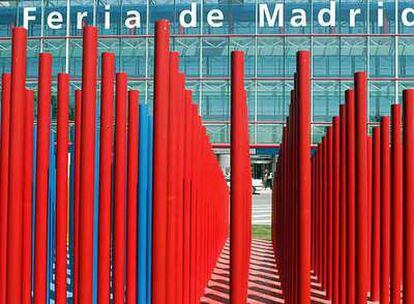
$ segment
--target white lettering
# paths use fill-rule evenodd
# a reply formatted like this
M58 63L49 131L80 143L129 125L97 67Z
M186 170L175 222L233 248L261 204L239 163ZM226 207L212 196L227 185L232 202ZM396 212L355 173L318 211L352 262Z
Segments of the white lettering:
M383 3L384 2L380 1L378 3L378 25L379 27L383 27L384 25L384 16Z
M283 27L284 23L284 8L283 4L276 4L271 17L270 14L269 8L267 4L259 4L259 27L264 27L265 25L265 18L268 24L268 27L274 27L277 19L278 19L278 25L279 27Z
M356 25L356 16L360 14L361 14L361 9L351 9L350 12L350 27L355 27Z
M307 25L306 11L303 9L293 9L292 12L292 16L290 22L293 28L294 27L306 27Z
M56 11L52 11L47 17L47 23L48 27L54 30L57 30L62 28L63 17L61 13Z
M105 11L104 24L104 28L106 29L110 29L110 5L105 5Z
M207 15L207 23L212 27L222 27L223 25L224 16L222 11L218 9L213 9L209 11Z
M36 12L36 8L34 7L24 7L23 12L23 27L27 29L28 29L28 25L29 21L34 21L36 20L36 16L30 15L30 12Z
M125 25L128 29L139 28L141 27L141 17L139 12L135 10L129 10L131 11L127 11L127 17L125 21Z
M407 8L403 10L402 13L401 19L404 26L414 26L414 8ZM409 17L410 13L412 15L410 21Z
M335 26L336 14L336 6L335 1L330 1L330 7L321 9L318 14L318 23L323 27L333 27ZM327 18L329 19L325 20L325 16L329 17Z
M196 3L192 3L191 5L191 9L186 9L181 12L179 16L179 20L180 24L183 28L188 28L193 27L193 28L197 26L197 19L196 21L197 13L197 5ZM186 19L187 15L190 19L188 22Z
M79 30L83 28L83 20L87 15L89 13L85 12L78 12L77 15L77 29L79 29Z

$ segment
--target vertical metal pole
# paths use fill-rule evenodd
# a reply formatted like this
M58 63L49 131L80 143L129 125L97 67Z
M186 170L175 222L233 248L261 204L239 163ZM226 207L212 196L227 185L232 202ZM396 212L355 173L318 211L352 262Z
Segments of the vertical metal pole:
M166 202L167 206L167 244L170 244L169 247L166 258L166 280L167 284L166 289L166 298L173 304L175 303L176 297L176 245L176 232L177 218L175 217L176 209L178 204L177 197L177 144L178 140L177 127L178 119L176 110L178 102L178 82L179 56L178 52L171 52L169 59L169 81L168 132L167 149L168 153L167 160L168 164L167 165L168 175L167 180L167 198Z
M389 117L383 117L381 121L381 256L380 289L380 303L389 303L390 263L390 218L391 190L390 186L391 182L390 179L391 175L390 170L390 121Z
M347 147L346 151L347 159L347 234L347 291L348 303L351 304L355 303L355 257L356 253L355 248L355 177L355 95L353 90L346 90L346 113L347 135Z
M58 97L57 132L57 179L56 224L56 271L55 276L56 296L55 301L59 304L64 304L67 300L67 288L66 284L67 264L67 246L68 226L67 222L68 216L67 212L68 208L68 146L69 116L69 75L62 73L58 75Z
M166 207L165 203L167 198L167 150L165 146L168 138L168 101L169 81L168 77L169 73L169 22L165 20L156 21L155 30L154 79L154 141L153 178L153 221L152 225L153 229L152 256L152 304L164 304L167 302L166 297L166 263L166 219Z
M404 113L403 124L403 144L404 166L403 176L404 180L404 212L405 216L404 223L405 238L404 245L404 297L403 295L404 304L414 303L414 259L412 258L414 255L414 193L414 90L405 90L403 93Z
M398 104L394 104L391 108L392 115L391 152L391 200L392 204L391 209L391 274L391 304L401 304L401 291L403 275L403 185L402 174L403 168L402 141L401 118L401 106Z
M1 111L1 125L0 170L0 304L6 304L6 281L7 273L6 275L7 257L7 224L8 196L9 174L9 161L10 127L10 111L11 103L10 105L11 91L11 74L3 74L2 77Z
M78 304L79 276L79 242L80 208L80 191L81 161L81 134L82 112L82 93L80 90L76 90L75 94L75 155L74 160L75 158L74 190L74 234L73 238L74 246L73 252L74 258L74 262L73 287L73 292L74 304Z
M128 97L128 135L127 186L127 262L126 267L127 271L126 276L126 304L137 304L137 299L137 236L138 198L138 160L139 155L138 151L139 135L139 92L135 90L130 90Z
M34 292L34 304L46 303L47 283L47 260L48 256L47 252L48 236L48 216L49 212L48 207L49 175L49 162L51 106L51 86L52 58L51 54L45 53L41 53L39 60L39 77L38 100L38 111L36 169L36 190L35 233Z
M244 282L247 278L243 275L244 271L243 251L245 250L244 244L243 221L244 214L243 201L243 194L244 190L243 179L243 147L242 142L243 130L243 122L240 109L243 103L242 94L244 79L244 56L243 52L237 51L232 52L231 97L231 173L231 202L230 231L230 302L233 304L242 303L246 303L246 299L244 296L245 291L243 290Z
M332 278L332 303L339 303L339 251L340 243L339 245L340 213L340 169L340 125L339 116L335 116L333 119L333 239L333 264L332 269L333 273Z
M298 265L299 269L299 301L303 304L310 303L310 236L310 222L311 218L310 209L310 191L311 187L310 164L310 145L311 141L310 118L310 53L306 51L302 51L298 53L297 61L298 73L298 105L299 109L298 114L298 162L299 168L298 172L299 184L299 235L299 261Z
M340 215L339 224L339 271L339 304L347 304L347 299L346 285L347 279L347 256L346 252L347 248L347 209L347 167L346 140L347 136L346 113L347 109L345 104L341 104L340 107L340 163L339 167L340 173L340 203L339 211Z
M367 81L365 72L359 72L355 74L355 154L355 194L356 202L355 200L356 211L355 215L356 219L356 248L357 252L356 257L356 277L355 281L356 285L356 304L365 304L367 300L368 284L368 233L367 226L368 210L368 194L367 155Z
M111 261L111 212L112 190L113 145L114 129L114 84L115 62L115 57L113 53L102 53L101 100L100 131L100 165L99 172L100 176L99 193L99 238L98 261L98 304L109 304L110 300L110 283Z
M80 216L79 231L79 275L78 304L89 304L92 302L93 266L93 234L94 212L94 201L95 193L94 189L95 175L94 169L95 165L95 140L96 118L96 95L97 63L97 28L89 26L84 27L83 42L82 90L82 114L81 153L80 166L81 170L80 193L80 201L82 205L79 209Z
M12 39L11 95L10 122L10 140L9 169L9 190L8 198L10 203L8 207L7 252L7 268L6 291L6 303L21 303L22 253L22 193L21 188L23 184L23 168L22 153L24 146L24 133L23 135L24 125L25 90L26 72L26 49L27 33L25 29L21 28L14 28Z
M114 303L119 304L124 303L125 273L125 256L126 236L125 232L126 216L126 172L126 149L127 141L126 143L127 95L127 75L124 73L116 73L116 106L115 149L115 169L114 192L114 212L113 253L114 257L113 264L113 283Z
M23 198L23 227L24 231L23 235L22 272L22 303L27 304L31 304L32 300L31 287L32 289L32 259L31 261L32 253L32 193L33 171L33 136L34 114L34 93L30 90L26 90L25 120L24 127L24 139L25 145L24 152L24 175Z
M373 145L372 152L373 150L372 171L373 180L372 191L372 227L371 268L371 295L370 299L373 301L379 301L380 297L380 259L381 253L380 249L381 211L381 133L379 127L373 127Z

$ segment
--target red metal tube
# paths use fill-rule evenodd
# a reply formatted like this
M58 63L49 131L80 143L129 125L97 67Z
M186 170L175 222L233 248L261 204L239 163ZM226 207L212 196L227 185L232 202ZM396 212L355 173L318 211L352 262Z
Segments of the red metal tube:
M390 291L389 293L390 273L390 225L391 191L390 184L391 186L390 159L390 121L389 117L383 117L381 121L381 246L380 289L380 303L389 303Z
M241 91L243 90L244 76L244 56L243 52L233 50L232 54L231 109L231 119L232 121L231 128L231 199L230 234L230 302L234 304L239 303L246 303L246 292L243 288L247 279L244 274L244 256L243 252L245 249L244 242L243 223L244 219L243 196L244 189L243 170L243 152L243 122L240 110L242 106L243 100L241 96Z
M67 302L66 296L67 290L66 282L67 264L67 260L68 212L68 142L69 120L69 75L62 73L58 75L58 102L57 125L57 191L56 214L56 272L55 276L56 296L56 303L63 304Z
M128 97L128 137L127 188L127 257L126 290L126 304L133 304L137 303L137 238L138 203L137 199L138 195L138 157L139 153L138 149L139 141L139 92L135 90L130 90Z
M89 26L84 27L83 42L82 88L82 110L81 155L80 166L81 170L80 195L80 201L83 207L79 209L80 216L79 229L79 255L78 304L90 304L92 301L93 243L93 229L94 207L94 190L95 174L94 170L95 162L95 140L96 118L96 95L97 63L97 28Z
M82 92L76 89L75 94L75 157L74 190L74 234L73 238L74 248L74 268L73 283L74 297L73 295L74 304L78 304L78 292L79 262L79 227L80 221L79 217L80 199L80 174L81 170L80 166L81 162L81 124L82 116L81 118L82 110Z
M115 57L113 53L102 53L102 60L101 101L101 113L100 118L101 122L100 135L100 166L99 171L100 175L99 194L99 232L98 265L98 304L110 304L110 282L111 260L111 212L112 190L112 176L113 156L112 156L114 129L114 86L115 64Z
M153 304L165 304L166 302L166 256L166 230L167 212L165 203L167 198L167 150L165 147L168 137L168 101L169 81L168 77L169 73L169 22L165 20L156 21L155 29L154 84L154 142L153 153L154 157L153 162L153 219L152 223L153 230L152 253L152 300Z
M368 194L367 157L367 90L366 85L367 81L365 72L359 72L355 74L355 154L355 202L356 210L355 214L356 220L356 248L357 252L356 257L356 277L355 281L356 287L356 304L365 304L367 300L368 284L368 234L367 226Z
M404 201L404 212L405 216L404 223L405 238L404 247L404 294L403 298L404 304L414 303L414 259L412 258L414 255L414 193L414 90L405 90L403 93L404 104L403 105L404 112L403 119L403 144L404 166L403 176L404 186L404 193L403 197Z
M114 212L114 239L113 252L114 256L113 265L113 272L114 304L124 304L125 272L125 258L126 236L125 232L126 218L126 159L127 155L126 150L126 123L127 115L126 111L127 107L127 75L124 73L116 73L116 113L115 142L115 155Z
M372 174L373 178L372 185L372 233L371 264L371 301L379 301L380 297L380 257L381 213L381 133L379 127L373 127L373 145Z
M37 136L36 175L36 189L35 234L34 279L34 304L42 304L46 302L47 284L47 253L48 231L47 223L48 219L49 163L51 107L51 85L52 63L52 56L48 53L40 54L39 63L38 113Z
M176 215L178 206L178 200L177 196L178 184L177 176L178 166L177 159L178 155L177 146L178 141L177 126L179 117L177 117L178 95L178 79L179 57L178 52L171 52L169 59L169 80L168 133L168 143L167 147L168 153L167 162L168 160L167 195L167 244L171 244L166 257L166 279L167 283L166 290L166 298L173 304L175 303L177 290L176 271L176 240L177 224L178 224Z
M347 135L346 149L347 159L347 238L347 292L348 304L352 304L355 303L355 244L355 170L355 95L353 90L346 90L346 113Z
M298 105L299 109L298 120L298 163L299 167L298 171L299 181L299 222L299 253L300 255L298 264L299 270L298 277L299 281L298 292L299 301L303 304L310 303L310 236L310 221L311 217L310 210L310 191L311 187L310 164L310 143L311 138L310 121L310 53L307 51L302 51L298 53L297 61L298 73Z
M401 304L401 293L403 274L403 190L403 185L402 174L403 168L402 141L401 118L401 106L398 104L394 104L391 109L392 113L392 120L391 171L391 200L392 204L391 209L391 289L391 304Z
M11 90L10 123L10 143L9 166L9 189L8 200L10 204L8 205L7 254L7 269L6 292L6 303L21 303L22 255L22 203L23 167L22 155L24 146L24 133L23 135L24 125L25 88L26 72L26 49L27 33L25 29L21 28L13 28L12 45Z
M335 116L333 119L333 187L333 264L332 269L333 273L332 278L332 303L339 303L339 254L340 242L339 238L340 222L340 125L339 116Z
M23 223L24 231L23 235L22 274L22 303L27 304L31 304L32 297L31 293L32 281L32 266L31 262L32 252L32 192L33 170L33 137L34 115L34 93L30 90L26 90L25 120L24 125L24 175L23 198Z
M10 128L10 115L11 81L11 74L3 74L2 79L1 108L1 125L0 170L0 304L6 304L6 276L7 254L7 223L8 195L9 173L9 150Z

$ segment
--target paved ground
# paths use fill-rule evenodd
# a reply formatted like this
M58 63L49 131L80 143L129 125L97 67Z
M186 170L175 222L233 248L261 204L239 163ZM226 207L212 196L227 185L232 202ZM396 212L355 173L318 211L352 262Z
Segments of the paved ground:
M252 245L252 254L250 264L248 295L248 304L273 304L284 303L283 292L277 266L270 241L257 240L253 240ZM208 284L205 290L205 295L201 300L201 304L225 304L229 303L229 249L227 244L224 249ZM316 278L312 277L312 303L317 304L327 304L331 302L324 300L324 293L320 289L320 285L316 282Z
M253 195L252 209L252 225L271 225L271 190L267 189L266 190L262 190L257 194Z

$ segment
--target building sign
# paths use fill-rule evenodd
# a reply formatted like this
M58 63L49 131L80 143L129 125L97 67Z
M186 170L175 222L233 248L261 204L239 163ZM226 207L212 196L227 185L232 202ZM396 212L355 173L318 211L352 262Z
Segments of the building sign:
M301 3L297 3L292 7L287 8L285 3L278 1L274 3L260 3L254 6L254 14L258 27L263 28L281 28L287 26L300 28L310 26L311 21L316 22L321 27L334 27L338 25L338 0L336 1L330 1L322 5L318 5L317 11L310 13L309 5L304 3L302 8ZM207 4L203 9L199 3L192 3L178 12L178 19L179 25L183 28L198 28L201 24L214 28L218 28L222 27L226 21L226 15L227 11L221 9L216 5L211 8ZM67 22L76 23L76 27L79 29L83 28L84 19L88 17L88 11L77 11L75 20L67 20L71 15L58 10L49 11L45 17L45 23L52 30L57 30L62 29ZM146 14L138 9L131 9L125 11L122 21L124 26L129 29L140 28L142 25L141 19ZM374 20L377 27L381 28L385 26L385 16L389 16L390 14L382 1L370 4L370 15ZM357 2L353 8L350 2L350 7L341 18L347 18L346 22L350 28L355 27L358 21L364 20L364 13ZM399 20L401 25L407 27L414 27L414 2L408 6L402 7L395 16ZM36 22L39 17L38 12L42 8L34 7L23 7L23 26L28 28L32 22ZM111 25L111 5L104 5L104 29L110 29ZM201 14L203 16L201 21L200 18ZM311 19L311 14L315 20Z

